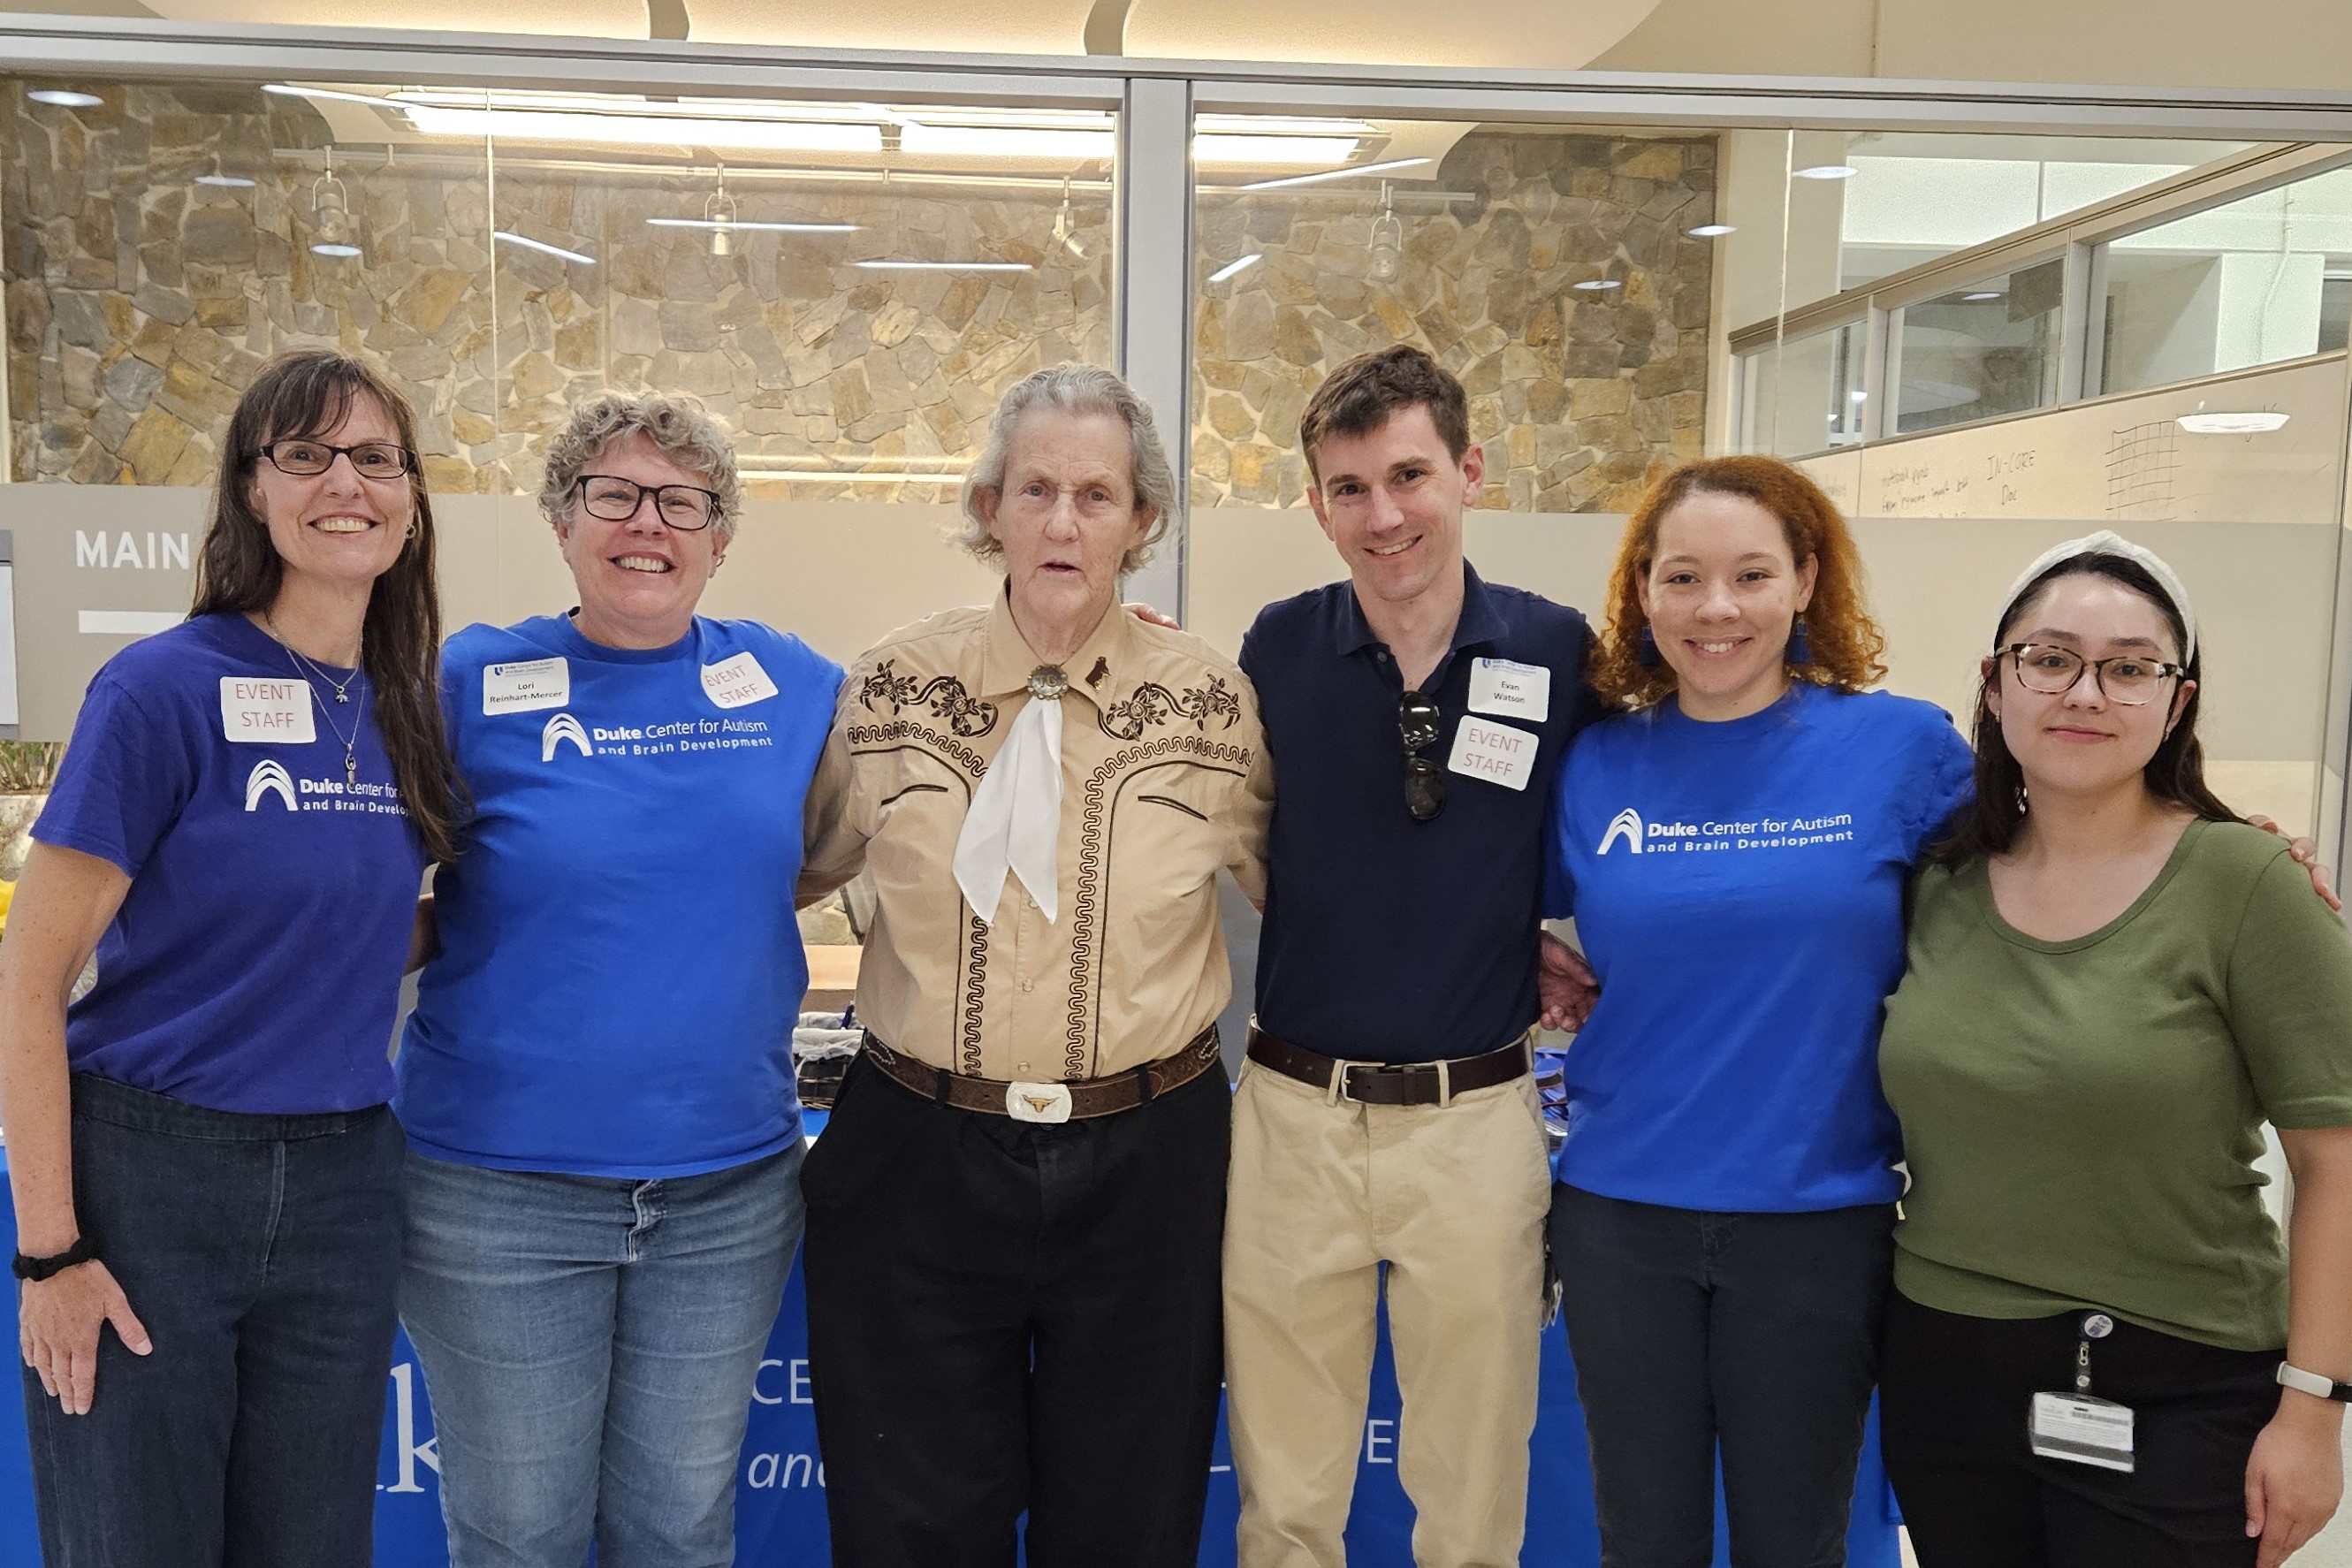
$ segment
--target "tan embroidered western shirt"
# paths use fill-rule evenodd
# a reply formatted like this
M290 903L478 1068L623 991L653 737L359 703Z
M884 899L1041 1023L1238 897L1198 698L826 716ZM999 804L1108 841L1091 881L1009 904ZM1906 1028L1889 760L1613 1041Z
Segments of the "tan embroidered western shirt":
M1214 874L1227 868L1252 899L1262 899L1273 783L1254 689L1234 665L1192 635L1144 624L1115 605L1065 668L1062 817L1057 848L1058 918L1051 926L1014 877L1009 879L992 927L978 921L958 888L950 865L972 794L1024 703L1037 665L1001 594L992 605L946 611L891 635L851 668L808 800L808 846L800 894L814 898L871 868L877 903L863 955L856 1006L861 1023L887 1045L934 1066L973 1077L1034 1081L1102 1077L1176 1053L1218 1016L1231 991Z

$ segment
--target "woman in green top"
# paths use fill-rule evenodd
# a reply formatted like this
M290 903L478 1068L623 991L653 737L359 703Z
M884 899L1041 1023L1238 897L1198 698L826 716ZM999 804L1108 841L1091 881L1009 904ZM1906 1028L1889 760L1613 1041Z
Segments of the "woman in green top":
M2052 551L2013 589L1986 662L1976 721L1978 804L1916 884L1905 981L1890 1003L1880 1051L1885 1090L1901 1120L1909 1169L1882 1370L1885 1455L1922 1568L2279 1563L2326 1522L2340 1496L2340 1420L2352 1378L2352 946L2281 840L2242 823L2204 784L2196 731L2199 661L2193 612L2173 573L2148 552L2104 532ZM2291 1258L2259 1197L2263 1121L2276 1125L2295 1183Z

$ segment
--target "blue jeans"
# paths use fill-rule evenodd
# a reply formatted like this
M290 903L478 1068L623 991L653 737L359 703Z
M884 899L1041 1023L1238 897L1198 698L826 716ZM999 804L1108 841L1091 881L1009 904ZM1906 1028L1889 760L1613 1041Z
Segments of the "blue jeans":
M645 1181L494 1170L409 1156L409 1222L400 1312L422 1363L435 1416L452 1568L582 1568L593 1536L600 1568L725 1568L732 1563L736 1470L752 1386L803 1225L798 1177L803 1149L798 1141L775 1155L705 1175Z
M72 1081L73 1172L78 1216L152 1336L152 1354L135 1357L103 1326L91 1412L68 1417L28 1368L23 1379L43 1555L52 1568L362 1568L371 1560L375 1477L394 1322L404 1137L388 1108L310 1115L250 1115L207 1110L86 1074Z

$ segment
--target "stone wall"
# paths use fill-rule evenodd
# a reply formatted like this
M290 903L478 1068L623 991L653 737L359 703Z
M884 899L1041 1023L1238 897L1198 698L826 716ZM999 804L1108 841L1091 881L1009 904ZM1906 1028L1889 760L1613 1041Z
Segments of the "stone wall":
M1408 341L1426 348L1465 382L1474 438L1486 443L1489 482L1484 504L1541 511L1627 511L1659 473L1701 454L1712 258L1710 244L1684 232L1714 220L1716 150L1713 139L1634 139L1476 131L1459 140L1433 183L1468 196L1439 207L1406 197L1395 208L1405 227L1401 269L1389 284L1368 278L1376 198L1310 186L1202 200L1196 349L1193 504L1299 504L1308 481L1296 431L1307 393L1338 363L1360 351ZM1211 270L1254 250L1265 258L1225 284L1205 283ZM1570 285L1591 279L1618 281L1616 289L1578 292Z
M745 456L880 466L970 458L1003 389L1042 363L1111 358L1109 209L1105 193L1079 192L1073 212L1079 255L1055 240L1058 187L733 181L742 219L854 222L853 235L738 233L732 257L712 257L706 232L648 226L646 217L701 216L709 174L580 172L551 157L500 153L496 171L461 147L341 148L335 155L365 253L335 260L309 250L328 127L307 103L237 87L129 85L84 110L30 102L20 80L0 79L0 282L5 282L12 476L18 480L204 485L234 400L271 353L312 345L367 354L402 381L418 405L429 481L438 491L530 492L538 446L575 402L604 390L691 392L738 433ZM1480 131L1455 144L1435 184L1468 195L1444 206L1406 203L1402 269L1391 284L1367 279L1372 203L1314 188L1202 198L1200 276L1248 249L1266 259L1229 284L1203 285L1197 326L1194 502L1296 505L1307 483L1295 431L1307 390L1347 354L1400 340L1422 342L1465 379L1475 436L1490 443L1490 504L1540 510L1625 510L1648 478L1700 449L1710 251L1681 232L1713 216L1715 151L1711 139L1614 139ZM1024 273L873 272L854 263L889 256L1026 262ZM793 499L938 500L945 489L793 481ZM585 266L492 239L497 228L598 258ZM214 169L257 177L252 189L194 184ZM1603 276L1622 288L1580 294L1570 284Z

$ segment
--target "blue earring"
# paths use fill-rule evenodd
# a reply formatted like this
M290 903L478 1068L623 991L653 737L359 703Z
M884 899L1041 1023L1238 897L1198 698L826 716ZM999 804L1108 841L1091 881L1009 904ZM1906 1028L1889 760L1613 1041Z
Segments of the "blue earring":
M1657 667L1662 661L1652 628L1644 625L1638 634L1635 655L1637 664L1646 667Z
M1796 622L1786 651L1786 663L1794 666L1808 666L1813 661L1806 623L1800 617Z

